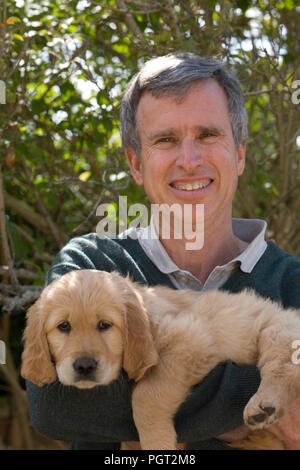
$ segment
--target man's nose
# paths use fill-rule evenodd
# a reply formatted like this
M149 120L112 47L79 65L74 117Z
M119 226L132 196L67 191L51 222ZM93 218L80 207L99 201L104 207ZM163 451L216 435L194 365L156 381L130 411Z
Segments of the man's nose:
M203 149L201 149L201 145L195 141L196 140L191 138L187 138L182 141L182 144L180 150L179 158L177 160L177 164L183 168L186 172L190 172L194 170L198 166L202 165L204 160L203 157Z

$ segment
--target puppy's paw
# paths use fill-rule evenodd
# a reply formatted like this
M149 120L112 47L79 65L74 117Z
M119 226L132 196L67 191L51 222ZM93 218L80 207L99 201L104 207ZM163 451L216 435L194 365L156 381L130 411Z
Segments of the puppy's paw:
M244 411L244 422L250 429L255 430L263 429L269 426L278 420L283 414L282 409L279 404L278 404L273 401L260 399L259 396L254 395L249 402L246 407Z

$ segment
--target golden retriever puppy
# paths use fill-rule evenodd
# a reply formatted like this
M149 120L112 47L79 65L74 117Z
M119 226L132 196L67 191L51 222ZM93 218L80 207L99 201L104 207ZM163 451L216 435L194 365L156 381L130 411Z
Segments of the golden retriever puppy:
M251 291L234 294L221 291L198 292L190 290L173 290L163 286L149 287L135 283L115 272L111 273L93 270L80 270L67 273L46 287L37 302L29 309L25 331L21 373L23 377L40 386L59 379L62 384L85 388L108 384L117 378L122 367L136 383L132 397L133 414L142 449L176 449L176 434L172 420L180 405L186 398L191 387L201 381L218 363L229 360L245 364L258 364L262 379L258 391L250 400L244 410L244 421L252 430L263 429L281 417L295 398L300 395L300 367L292 362L294 340L300 340L300 313L291 309L284 310L276 303L261 298Z

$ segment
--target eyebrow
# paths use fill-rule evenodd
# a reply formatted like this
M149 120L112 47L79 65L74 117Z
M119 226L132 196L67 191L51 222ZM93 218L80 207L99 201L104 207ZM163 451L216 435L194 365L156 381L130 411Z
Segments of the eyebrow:
M172 136L176 134L176 129L174 128L167 128L165 129L156 131L152 133L148 136L148 140L153 141L157 139L158 138L166 136Z
M169 127L171 128L168 128L156 131L150 134L148 137L149 140L152 141L156 140L157 138L176 135L178 131L173 127ZM223 135L227 132L222 128L217 127L213 126L196 126L195 125L194 130L199 133L213 133L219 135Z

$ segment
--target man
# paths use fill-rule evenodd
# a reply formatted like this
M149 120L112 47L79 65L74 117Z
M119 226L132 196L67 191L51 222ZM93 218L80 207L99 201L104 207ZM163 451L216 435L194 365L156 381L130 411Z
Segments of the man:
M247 287L254 289L260 294L281 302L285 306L300 308L300 259L282 252L275 244L264 241L265 222L254 220L232 220L232 203L239 177L244 170L247 133L247 119L242 92L238 80L226 70L223 64L187 53L161 57L148 62L132 80L124 95L121 111L121 128L123 144L133 177L138 185L143 185L151 203L192 207L188 221L194 232L197 227L197 204L204 204L204 246L197 250L186 250L187 237L176 238L171 226L171 237L164 237L157 217L153 217L149 229L132 229L113 240L90 234L70 241L57 257L48 274L47 283L67 272L76 269L89 269L118 270L122 275L130 274L133 280L153 285L163 284L173 288L191 288L199 290L217 288L237 292ZM109 386L83 391L54 384L41 388L27 383L31 419L39 431L54 438L72 442L72 448L118 448L120 441L137 441L138 437L132 418L130 399L131 385L124 374L121 380ZM194 387L188 400L181 407L175 419L179 442L187 442L190 449L227 449L226 442L245 436L245 428L242 424L242 410L257 388L261 379L256 368L228 362L220 365L209 374L202 383ZM159 239L147 237L150 232L158 234ZM284 425L280 432L285 434Z

